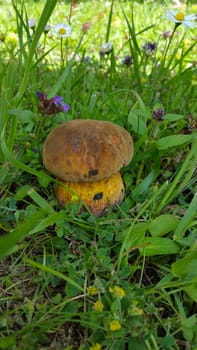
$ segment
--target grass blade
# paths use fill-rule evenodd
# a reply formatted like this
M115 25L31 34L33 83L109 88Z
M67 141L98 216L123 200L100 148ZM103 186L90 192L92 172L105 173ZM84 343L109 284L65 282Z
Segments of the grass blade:
M43 265L28 258L25 258L25 262L32 266L37 268L44 272L51 274L63 280L77 288L80 292L84 292L84 289L77 283L72 279L66 276L62 273L58 271L57 271L50 267L45 265Z
M109 13L107 28L106 37L105 41L107 42L109 41L110 33L112 19L113 11L114 0L111 0L111 5Z
M0 237L0 258L4 257L9 254L13 252L14 249L15 251L15 245L29 233L40 221L46 214L45 210L40 210L35 214L27 218L26 219L22 224L20 224L10 233Z
M193 198L186 212L178 226L175 231L173 239L176 240L180 240L183 236L185 232L189 226L191 222L197 214L197 193L196 193Z
M36 51L36 48L38 44L40 37L42 34L56 5L57 1L58 0L47 0L47 1L43 10L38 24L36 30L34 34L33 40L31 44L29 54L25 67L24 76L19 89L18 93L16 97L16 106L19 103L26 89L28 83L29 75L31 69L33 64L33 58Z

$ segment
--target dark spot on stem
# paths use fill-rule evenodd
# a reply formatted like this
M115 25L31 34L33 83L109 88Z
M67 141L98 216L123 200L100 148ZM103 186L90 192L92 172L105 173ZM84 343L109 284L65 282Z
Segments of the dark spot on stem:
M96 194L95 194L93 198L93 200L101 200L103 197L103 192L101 192Z

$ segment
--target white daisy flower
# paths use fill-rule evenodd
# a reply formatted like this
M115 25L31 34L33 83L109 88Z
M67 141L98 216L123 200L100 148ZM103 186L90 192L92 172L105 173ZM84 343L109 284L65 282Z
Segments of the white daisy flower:
M183 12L175 10L166 10L166 14L165 18L166 18L173 21L175 23L183 24L187 27L192 28L195 26L195 20L197 20L197 18L195 14L188 15L186 16Z
M102 44L99 50L99 53L102 55L108 54L112 51L113 47L112 43L111 42L107 42L103 44Z
M50 24L46 24L46 26L44 28L44 32L47 33L51 30L51 25Z
M71 34L71 27L67 24L57 24L56 26L55 24L54 31L54 32L60 36L61 37L69 37Z
M36 25L36 20L32 18L33 19L29 19L28 22L29 28L34 29L35 29Z

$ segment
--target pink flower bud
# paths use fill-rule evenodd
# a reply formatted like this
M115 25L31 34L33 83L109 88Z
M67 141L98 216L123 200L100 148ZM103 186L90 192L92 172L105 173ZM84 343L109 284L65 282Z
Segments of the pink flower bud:
M83 32L88 32L90 28L90 24L88 22L84 22L86 23L83 23L82 28Z

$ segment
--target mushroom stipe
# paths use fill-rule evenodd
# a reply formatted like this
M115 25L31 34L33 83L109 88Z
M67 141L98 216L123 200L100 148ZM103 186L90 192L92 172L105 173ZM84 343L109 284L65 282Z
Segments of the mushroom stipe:
M119 172L106 179L100 181L92 182L82 182L78 183L72 182L65 182L63 179L62 182L66 187L60 185L56 185L55 191L56 197L59 203L63 207L65 207L67 202L71 203L75 203L81 201L85 203L85 204L96 217L102 216L108 212L109 208L113 208L116 204L120 204L122 202L125 193L124 186L120 173ZM72 195L71 191L75 193L77 195ZM72 191L66 190L67 187Z
M105 214L108 207L114 207L117 203L121 203L124 197L124 185L119 170L123 167L129 164L133 156L133 141L131 135L122 127L111 122L85 119L83 120L73 120L60 124L50 132L45 141L43 149L43 163L47 170L54 175L74 191L77 195L91 211L97 217ZM55 190L58 202L64 206L68 202L72 201L72 196L67 192L63 186L57 186Z

